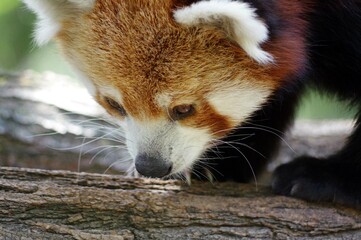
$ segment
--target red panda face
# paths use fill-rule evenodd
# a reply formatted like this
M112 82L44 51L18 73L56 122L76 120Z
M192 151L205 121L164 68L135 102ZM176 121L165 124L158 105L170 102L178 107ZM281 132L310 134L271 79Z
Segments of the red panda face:
M200 1L201 4L176 8L182 4L174 0L133 0L129 1L103 0L94 3L90 0L91 10L61 20L61 25L56 37L64 53L88 83L95 98L120 124L125 130L128 148L138 171L147 176L160 177L189 170L215 139L222 138L234 128L243 123L256 110L260 108L278 84L278 77L272 74L272 67L266 64L272 61L272 56L262 50L258 45L267 39L267 29L247 4L227 1L221 3L230 6L217 15L218 4L222 1ZM232 17L234 7L239 7L239 14L243 14L244 22L233 21L243 28L241 32L228 29L232 27L230 22L222 22L222 14L228 14L225 19ZM208 13L213 16L203 16L201 11L208 7ZM253 29L248 35L247 27ZM208 6L207 2L217 6ZM254 25L247 26L248 22Z

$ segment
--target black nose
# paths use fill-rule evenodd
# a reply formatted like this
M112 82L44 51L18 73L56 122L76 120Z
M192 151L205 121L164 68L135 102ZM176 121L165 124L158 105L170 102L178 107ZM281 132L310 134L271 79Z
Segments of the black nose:
M149 177L159 178L163 177L167 175L171 172L172 168L172 163L161 158L157 158L151 157L145 154L141 154L143 155L138 155L135 160L135 166L137 171L144 176Z

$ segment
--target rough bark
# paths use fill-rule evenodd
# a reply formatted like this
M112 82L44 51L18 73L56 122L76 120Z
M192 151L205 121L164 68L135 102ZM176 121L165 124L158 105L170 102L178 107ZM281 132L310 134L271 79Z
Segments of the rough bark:
M361 211L323 203L310 203L299 200L273 195L269 187L228 183L217 183L193 182L192 186L185 185L180 182L129 178L108 175L2 167L0 171L0 239L172 239L345 239L361 239ZM53 98L56 92L69 92L70 84L59 85L63 78L52 75L39 75L29 72L22 75L0 74L0 162L1 166L37 167L37 168L78 170L78 152L83 151L81 170L103 172L110 162L97 161L103 168L90 169L86 167L97 152L89 151L103 145L110 145L119 142L103 138L97 143L91 140L103 135L102 129L93 126L106 125L96 107L90 104L95 111L87 111L87 107L73 107L74 100L69 96L63 96L60 103ZM351 130L352 122L336 121L334 122L299 122L286 136L276 164L270 165L270 170L280 163L307 152L315 155L328 154L340 147ZM82 148L70 148L80 143L73 142L78 137L89 138L91 142ZM34 136L56 130L59 134ZM67 151L54 151L49 145L53 148L66 147ZM97 122L93 125L78 123L90 122L95 117ZM111 159L120 157L110 155L106 153L104 158ZM76 99L81 98L77 89ZM53 87L54 82L59 84Z
M328 204L307 203L300 200L273 195L269 188L231 183L195 183L190 187L175 181L124 178L117 176L76 173L69 172L7 168L0 168L0 235L5 239L72 239L238 239L341 239L361 239L361 215L358 211Z

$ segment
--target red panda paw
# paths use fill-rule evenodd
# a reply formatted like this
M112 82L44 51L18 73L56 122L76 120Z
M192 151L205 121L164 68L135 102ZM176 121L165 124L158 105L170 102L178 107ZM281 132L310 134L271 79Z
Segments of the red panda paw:
M278 194L316 202L332 202L350 206L353 207L361 207L361 196L356 191L360 184L359 177L352 167L344 166L348 164L342 164L338 161L326 160L322 160L310 157L301 157L290 163L282 165L276 169L273 176L272 187L274 191Z

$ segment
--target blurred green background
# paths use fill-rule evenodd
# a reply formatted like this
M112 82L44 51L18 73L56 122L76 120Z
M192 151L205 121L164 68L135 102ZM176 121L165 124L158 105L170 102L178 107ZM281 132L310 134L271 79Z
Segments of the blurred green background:
M36 47L32 39L32 33L34 26L35 16L27 10L20 0L0 0L0 69L10 71L19 71L27 69L32 69L39 72L50 70L59 73L74 76L69 65L67 63L59 54L53 44L48 45L40 48Z
M31 36L35 18L30 12L28 12L19 0L0 0L0 69L7 71L19 71L27 69L32 69L39 72L47 71L49 70L58 73L74 76L69 65L66 62L58 53L53 44L50 44L42 48L38 48L33 44ZM346 107L333 99L326 96L322 96L313 91L308 91L302 103L298 113L298 118L309 119L328 119L341 118L345 119L353 117L354 111Z

